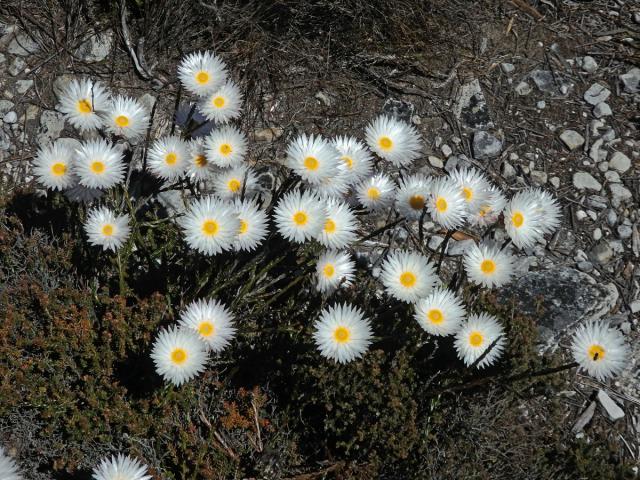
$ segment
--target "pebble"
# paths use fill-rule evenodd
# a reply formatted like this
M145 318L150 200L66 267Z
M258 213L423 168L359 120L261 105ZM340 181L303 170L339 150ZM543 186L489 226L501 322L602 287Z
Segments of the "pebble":
M19 57L15 57L8 69L8 71L11 76L15 76L17 75L24 70L26 66L26 61Z
M635 67L628 72L624 74L619 77L622 82L626 93L637 93L640 89L640 68Z
M594 267L592 263L588 261L581 261L577 263L577 268L581 271L585 273L589 273L593 271Z
M516 93L521 96L525 96L532 92L532 87L525 81L521 81L515 88Z
M573 185L580 190L588 189L595 191L599 191L602 189L602 185L590 174L586 172L576 172L573 176Z
M595 119L590 122L590 134L594 137L600 136L599 135L599 129L604 127L605 125L603 121Z
M593 208L600 210L606 209L608 206L608 201L606 197L604 197L597 195L590 195L587 200L587 204Z
M444 165L442 161L439 157L433 156L428 156L428 160L431 166L435 168L439 168L440 169L444 167Z
M602 136L602 139L607 142L611 142L615 139L616 133L615 135L615 130L612 128L608 128Z
M284 132L282 128L271 127L273 128L267 128L259 129L254 132L254 137L255 141L260 142L271 142L275 139L280 137Z
M614 184L609 184L609 188L612 196L612 203L614 207L618 207L622 203L632 198L632 194L629 189L628 189L621 184L617 183L612 183Z
M603 161L598 164L598 169L603 173L608 171L609 167L609 165L607 161Z
M18 80L16 83L16 90L19 94L23 94L32 87L33 83L34 83L33 80L27 79L23 80Z
M80 45L74 55L87 62L99 62L104 60L108 56L112 49L114 33L111 29L107 31L94 35Z
M542 100L540 101L538 101L536 105L538 109L544 109L546 106L546 102Z
M621 183L621 181L619 173L615 171L611 170L610 170L604 173L604 175L606 180L612 183Z
M612 115L612 111L610 107L607 103L601 102L594 107L593 112L594 116L597 118L601 118L603 117Z
M543 70L535 70L531 72L530 76L536 85L537 88L542 92L547 92L556 91L556 86L554 80L553 74L551 71Z
M598 139L594 141L589 150L589 157L596 162L599 162L606 159L607 154L606 150L602 150L601 148L604 142L604 139Z
M441 151L445 157L446 158L448 158L453 152L450 146L446 144L443 144L441 148Z
M533 170L530 174L532 181L537 185L543 185L547 183L547 179L548 177L547 173L543 171Z
M583 210L578 210L576 213L576 219L579 221L585 220L587 217L587 215L585 211Z
M607 100L611 93L609 89L602 85L598 83L594 83L585 93L583 97L586 102L594 106Z
M27 56L38 51L40 46L29 36L21 32L17 34L13 40L9 44L7 48L7 52L13 55L23 56Z
M564 130L560 136L560 138L567 147L572 151L582 146L585 141L583 136L579 133L573 130Z
M486 159L498 156L502 149L502 141L493 135L486 131L475 131L473 139L473 149L474 157L478 159Z
M0 100L0 113L4 114L4 113L8 112L14 107L14 103L8 100Z
M591 74L593 73L597 70L598 66L598 65L596 61L593 57L589 56L585 56L582 60L582 69L586 72Z
M634 301L630 303L630 309L633 314L640 312L640 300L634 300Z
M607 223L610 227L614 227L616 225L617 221L617 214L615 210L611 209L609 209L608 211L607 209L606 217Z
M602 231L600 228L596 228L593 232L593 239L596 241L600 240L602 237Z
M509 63L502 63L501 66L502 71L507 74L511 73L515 70L515 66L513 64Z
M560 181L559 177L555 176L553 178L552 176L549 180L553 187L557 189L558 188L560 187Z
M600 264L605 264L610 261L614 254L613 250L607 242L599 242L592 248L590 253L593 260Z
M504 178L506 179L510 179L514 177L515 177L516 173L515 169L509 162L505 161L502 165L501 169L501 173Z
M599 402L603 408L606 415L611 421L615 421L620 419L624 417L624 412L616 402L611 399L611 398L604 390L600 389L597 394L597 398Z
M8 111L3 117L3 122L9 124L13 124L17 122L17 113L14 111Z
M618 151L614 152L609 161L609 166L614 169L621 173L627 172L631 166L631 161L628 156L621 152Z
M618 237L623 240L630 238L631 238L633 232L632 227L628 225L622 224L623 225L619 225L617 229Z

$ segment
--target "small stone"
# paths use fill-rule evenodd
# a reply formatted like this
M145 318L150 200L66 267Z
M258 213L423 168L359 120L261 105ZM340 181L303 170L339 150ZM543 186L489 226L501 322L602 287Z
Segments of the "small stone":
M594 137L596 137L600 135L599 130L600 129L604 127L604 122L600 120L595 119L590 122L590 134Z
M583 431L585 427L592 419L594 415L596 407L596 402L592 401L575 423L572 428L572 433L576 434L576 438L581 438L584 436Z
M620 175L616 171L610 170L604 173L604 175L606 180L611 183L621 183Z
M415 106L410 102L393 98L388 98L385 102L382 108L382 112L386 115L405 122L409 122L413 115L415 110Z
M530 174L532 181L537 185L542 185L546 184L548 178L547 173L543 171L533 170Z
M39 50L39 45L29 36L22 32L17 34L14 38L9 44L7 48L7 52L13 55L24 56L22 57L35 53Z
M515 69L515 67L513 64L509 63L502 63L501 66L502 71L506 74L512 73Z
M284 133L283 129L275 127L270 128L265 128L254 131L254 137L255 141L260 142L271 142L280 137Z
M602 237L602 232L600 228L596 228L593 232L593 239L597 241L601 239Z
M567 147L572 151L584 145L585 141L583 136L579 133L573 130L564 130L560 136L560 138Z
M594 245L590 252L591 258L596 262L600 264L605 264L610 261L614 254L613 250L607 242L603 241L598 243Z
M598 65L596 61L593 57L589 56L585 56L582 60L582 69L586 72L591 74L593 73L597 70L598 66Z
M555 91L556 87L553 74L551 71L543 70L535 70L531 72L530 76L536 85L538 89L542 92L548 92Z
M637 93L640 89L640 68L635 67L625 74L619 76L624 86L624 91L627 93Z
M592 263L588 261L580 261L582 262L578 262L577 266L579 270L585 273L589 273L593 271L594 267Z
M640 312L640 298L639 300L635 300L629 304L631 312L635 314L636 313Z
M514 168L509 162L505 161L504 161L501 167L501 172L502 176L506 179L510 179L516 176L516 172Z
M602 85L598 83L594 83L585 93L583 97L586 102L594 106L607 100L611 93L609 89Z
M439 168L440 169L444 167L444 165L442 161L439 157L433 156L428 156L428 160L431 166L435 168Z
M455 241L450 241L447 247L447 255L452 256L456 256L463 255L467 250L475 245L475 241L472 239L465 240Z
M474 157L478 159L486 159L498 156L502 149L502 142L497 138L491 134L485 131L476 131L473 138L473 149Z
M594 141L589 150L589 157L596 162L599 162L606 159L607 154L606 150L602 150L601 148L604 142L604 139L598 139Z
M587 217L587 213L583 210L578 210L576 213L576 218L578 221L582 221L586 219Z
M112 47L114 34L112 30L107 30L107 31L94 35L79 46L75 53L76 56L85 61L93 63L102 61L110 54Z
M26 66L26 62L21 58L20 57L16 57L11 64L8 69L8 71L11 76L15 76L17 75L24 70Z
M333 98L325 92L324 91L320 91L315 94L315 98L317 99L326 106L329 107L329 106L333 105Z
M16 83L16 90L19 94L23 94L32 87L33 83L34 83L33 80L28 79L26 80L18 80Z
M599 402L603 408L607 416L611 421L615 421L620 419L624 417L624 412L620 406L616 403L611 398L604 390L600 389L597 394L597 398Z
M10 111L14 106L14 103L8 100L0 100L0 113L3 114Z
M58 138L64 127L64 114L49 110L43 112L40 118L40 127L37 138L37 144L44 145L54 139Z
M531 93L532 89L530 85L525 81L521 81L515 88L516 93L521 96L525 96Z
M573 185L580 190L586 189L591 190L598 192L602 189L601 184L590 174L586 172L576 172L573 176Z
M587 210L587 215L592 219L590 220L596 221L598 216L597 213L592 210Z
M615 139L616 135L615 130L612 128L608 128L602 136L602 139L607 142L611 142Z
M539 101L538 101L536 105L538 109L542 110L543 109L546 107L546 102L543 100Z
M566 95L570 90L572 85L569 85L565 83L563 83L560 87L560 92L562 95Z
M473 129L479 129L492 128L494 124L491 118L489 108L480 83L477 78L461 86L453 108L454 115L467 127Z
M450 146L446 144L445 144L441 146L441 151L445 157L446 158L448 158L453 152Z
M631 166L631 161L628 156L621 152L618 151L614 152L609 161L609 166L614 169L622 173L626 172Z
M597 118L601 118L603 117L612 115L612 111L610 107L607 103L601 102L594 107L593 112L594 116Z
M593 208L600 210L606 209L608 206L608 201L606 197L604 197L597 195L590 195L587 200L587 204Z
M609 166L608 162L604 161L603 161L599 163L598 166L599 171L603 172L603 173L608 171L609 167Z
M550 180L549 180L553 187L557 189L558 188L560 187L560 181L559 177L555 176L553 177L551 177Z
M615 210L611 209L609 209L608 211L607 209L606 217L607 223L610 227L614 227L616 225L617 221L617 214Z
M623 240L631 238L633 232L632 227L628 225L622 224L623 225L619 225L617 229L618 237Z
M619 205L632 198L632 194L630 190L625 187L622 184L614 183L608 185L612 196L612 205L617 208Z
M9 124L11 124L16 123L17 119L17 114L15 111L11 111L6 113L3 117L3 122Z

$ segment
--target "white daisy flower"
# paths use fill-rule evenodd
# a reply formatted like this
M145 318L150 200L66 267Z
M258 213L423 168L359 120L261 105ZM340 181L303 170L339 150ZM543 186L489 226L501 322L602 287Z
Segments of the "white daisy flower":
M73 79L64 89L59 96L59 103L56 108L64 114L67 121L74 127L81 131L93 130L102 126L102 121L97 112L101 112L108 108L109 100L109 94L100 82L94 82L88 79L77 80Z
M474 244L464 254L463 260L466 273L471 282L480 285L490 288L503 286L510 282L514 274L514 263L515 259L505 250L501 250L495 246L490 244Z
M80 184L90 188L97 188L106 189L122 182L124 178L126 167L123 160L123 154L118 148L106 140L99 139L85 141L76 152L76 157L73 166L74 173L78 175Z
M212 196L209 196L195 201L190 205L189 210L180 222L188 245L199 252L208 255L214 255L227 250L231 250L237 238L240 227L240 221L233 207Z
M341 199L345 197L349 190L348 175L347 171L341 166L339 166L335 174L332 176L322 179L320 183L313 186L318 194L323 197L337 199Z
M340 155L341 164L346 173L346 177L348 185L353 185L370 176L373 168L373 158L367 147L361 142L354 137L342 136L338 136L332 141L333 145L338 151Z
M209 51L192 53L184 57L178 67L178 76L184 88L191 93L200 96L205 96L215 91L223 85L227 77L227 71L225 66L219 57Z
M423 175L419 174L415 174L405 178L400 183L395 195L395 202L398 213L409 220L419 220L421 217L430 197L430 190L431 180Z
M218 353L225 349L236 334L232 314L226 306L220 302L212 299L206 300L201 299L193 302L187 306L186 310L180 316L180 326L194 330L210 351Z
M240 225L237 239L234 244L235 251L254 251L264 240L268 231L268 224L269 220L265 211L260 209L255 203L248 201L241 201L237 198L233 206L240 221Z
M367 350L371 342L372 336L372 331L369 320L364 318L364 314L359 308L345 303L329 307L321 312L320 318L314 324L315 331L314 340L322 355L339 363L346 363L361 357Z
M407 123L393 118L381 115L366 127L366 139L367 143L372 150L381 157L389 161L397 167L408 166L413 163L416 158L420 157L421 143L420 136L415 128Z
M19 468L14 459L7 455L3 448L0 446L0 479L5 480L22 480L22 476L20 472Z
M160 331L153 345L151 356L156 368L156 372L166 380L177 386L195 377L204 370L209 357L206 345L201 339L200 335L191 328L184 328L170 327Z
M286 165L290 168L302 178L311 184L318 185L324 180L336 175L338 170L338 166L341 161L339 152L331 143L320 136L307 136L303 134L289 144L287 151L287 156Z
M95 246L102 246L103 250L109 249L115 251L121 247L129 237L131 230L129 226L130 217L126 214L118 216L112 211L105 207L101 207L90 211L84 225L84 229L89 239L89 243Z
M460 298L453 292L447 289L438 287L431 291L431 293L425 298L418 300L415 306L415 313L414 317L423 329L430 334L438 336L445 336L453 334L459 329L460 325L466 314L465 308Z
M92 476L93 480L152 480L151 476L147 474L147 466L137 459L120 454L116 457L106 458L101 461L100 465L94 468Z
M504 210L504 218L505 228L514 245L519 248L524 248L533 246L539 240L544 239L544 233L542 227L541 213L538 207L538 199L529 191L525 190L515 194L507 205Z
M102 120L107 130L112 133L126 138L132 140L136 140L145 135L149 125L150 117L145 107L137 100L129 97L117 96L112 101L106 110L101 115Z
M356 240L357 236L355 232L357 227L357 221L354 212L343 202L333 199L327 199L325 202L327 216L322 230L317 239L324 246L337 249L347 247Z
M529 189L530 193L537 199L537 210L540 215L540 228L544 234L552 233L560 226L562 214L560 206L556 198L546 191L541 189Z
M257 178L252 168L243 165L232 168L220 170L213 180L213 188L218 197L225 199L239 198L244 191L244 197L250 197L255 193L257 186Z
M379 211L389 207L394 202L396 185L387 175L380 173L363 181L355 187L355 194L360 204L371 211Z
M241 164L247 152L247 137L234 126L224 126L219 129L213 130L206 139L205 143L207 157L215 164L220 167L224 168Z
M189 156L187 143L177 136L164 136L155 140L151 148L148 152L148 166L151 173L165 181L175 181L182 177L188 165Z
M477 368L482 368L493 364L501 355L505 347L506 342L503 328L494 316L484 313L477 315L473 314L468 317L467 321L462 324L455 336L454 346L460 359L468 366L473 365L485 352L489 347L493 346L477 365Z
M475 211L471 211L469 216L467 218L470 224L481 227L486 227L496 222L506 205L507 199L497 187L490 185L489 190L487 195L488 197L483 204L477 207Z
M322 254L318 260L316 268L316 274L317 280L316 289L324 293L330 292L339 287L347 287L353 284L355 268L355 263L347 252L331 251L327 251Z
M203 140L201 138L197 138L188 142L187 147L187 163L186 172L189 177L196 182L201 181L208 180L212 178L215 172L212 162L206 157Z
M629 362L629 348L624 339L623 335L616 329L610 327L602 322L591 322L579 327L573 336L571 348L573 356L580 368L586 370L589 375L601 381L605 380L620 373Z
M466 202L458 186L446 177L440 177L432 182L431 189L431 197L427 205L432 217L435 222L448 229L454 229L459 227L464 223L467 213L467 207Z
M460 188L468 208L468 211L472 212L476 211L488 202L489 198L490 184L484 175L479 171L473 168L463 168L454 170L450 173L450 177L456 185Z
M240 116L243 97L237 85L231 81L227 81L222 87L204 97L198 107L201 114L209 120L219 123L225 123Z
M315 238L320 234L326 222L327 217L326 210L321 199L315 193L309 192L302 193L298 190L294 190L284 195L279 201L274 210L274 217L278 231L285 239L299 243Z
M400 251L396 251L388 255L381 267L381 280L388 293L399 300L411 303L416 303L419 299L427 296L437 283L438 279L433 266L424 256L416 252Z
M78 179L73 173L73 163L74 151L67 144L57 141L39 149L33 163L33 170L38 182L48 188L55 190L61 190L72 187L77 184Z

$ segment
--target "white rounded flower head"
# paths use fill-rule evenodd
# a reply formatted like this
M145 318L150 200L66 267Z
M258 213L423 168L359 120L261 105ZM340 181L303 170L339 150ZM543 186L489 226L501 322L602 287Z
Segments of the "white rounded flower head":
M67 121L74 127L81 131L92 130L101 127L103 123L98 113L107 109L109 104L109 94L100 82L94 82L88 79L73 79L62 91L59 96L59 102L56 108L64 114Z
M494 244L484 243L479 245L475 244L465 251L463 260L466 273L471 282L480 285L490 288L503 286L510 282L514 274L514 258L507 249L501 250Z
M278 231L285 239L299 243L315 238L320 234L326 222L327 217L326 210L321 199L314 192L301 192L297 189L284 195L279 201L274 210L274 217Z
M424 256L416 252L402 251L396 251L387 256L381 267L381 280L387 292L395 298L399 300L411 303L416 303L419 299L427 296L437 283L438 279L433 266Z
M379 211L387 208L394 202L396 185L385 173L380 173L363 181L355 187L355 194L360 204L371 211Z
M137 459L120 454L116 457L106 458L93 470L92 479L94 480L151 480L151 476L147 474L147 466Z
M507 233L516 247L521 248L532 247L539 240L543 239L542 221L536 197L529 191L524 190L515 194L507 205L504 210L504 222Z
M399 214L410 220L419 220L421 217L430 197L430 190L431 180L423 175L419 174L415 174L403 179L400 183L395 196L396 208Z
M311 184L316 185L321 184L323 180L328 179L333 176L338 172L338 166L341 161L339 152L331 143L322 137L313 135L309 136L302 134L289 144L287 148L287 156L286 165L290 168L302 178Z
M213 196L209 196L195 201L190 205L189 210L180 222L187 244L192 248L206 255L214 255L226 250L231 250L237 238L240 227L240 221L233 207Z
M472 365L478 361L484 354L484 357L476 364L477 368L483 368L493 364L502 354L506 344L503 328L495 317L486 313L482 313L478 315L470 315L457 332L455 336L454 344L459 358L468 366ZM492 349L488 350L492 345Z
M435 222L448 229L454 229L460 227L464 222L467 215L467 204L459 188L453 181L446 177L441 177L433 181L431 189L431 196L427 206L432 217Z
M252 168L243 165L227 169L220 170L213 180L213 187L216 195L223 199L229 199L238 198L244 193L244 198L253 196L257 188L257 178Z
M603 381L620 373L628 363L629 357L629 348L620 332L602 322L592 322L580 326L576 331L572 339L571 350L574 358L580 368L586 370L589 375Z
M136 140L144 136L149 126L150 118L146 108L137 100L129 97L117 96L112 101L106 111L101 114L101 117L107 130L112 133L126 138L130 140Z
M313 335L315 342L323 356L339 363L346 363L361 357L367 350L371 342L372 332L369 320L364 318L364 314L359 308L345 303L329 307L321 312L320 318L314 324L315 331Z
M355 269L355 264L348 252L332 251L327 251L322 254L318 260L316 267L316 274L317 282L316 287L319 291L324 293L331 292L336 289L350 286L353 282Z
M207 157L216 165L223 168L240 165L242 162L247 152L247 137L239 130L233 126L224 126L220 128L212 131L206 139L205 143Z
M187 161L186 174L192 179L197 182L211 179L214 174L214 167L211 161L206 157L204 144L201 138L197 138L188 142L187 147Z
M105 207L101 207L90 211L87 219L84 225L84 229L89 239L89 243L95 246L102 246L103 250L111 250L115 252L118 249L125 243L129 236L131 231L129 224L130 217L126 214L118 216L112 211Z
M5 480L22 480L22 476L18 467L14 459L8 456L2 447L0 447L0 479Z
M188 165L189 155L187 143L178 136L164 136L154 141L153 145L148 152L148 165L149 169L153 175L167 181L175 181L182 177Z
M234 203L234 209L240 221L240 225L237 239L234 244L235 251L254 251L264 240L268 231L268 225L269 219L265 211L260 209L254 202L236 199Z
M191 93L200 96L205 96L215 91L221 87L226 80L228 74L224 62L217 56L209 51L192 53L184 57L178 67L178 76L184 88Z
M183 328L171 327L161 330L153 345L151 356L156 368L156 372L166 380L178 386L193 378L203 371L209 358L207 348L199 334L190 328Z
M218 89L204 97L198 107L201 114L209 120L219 123L226 123L231 120L238 118L241 112L243 97L237 85L233 81L228 81Z
M408 166L421 155L421 141L420 136L415 128L407 123L387 116L381 115L366 127L366 139L367 143L372 150L381 157L387 160L397 167Z
M423 329L432 335L441 336L445 336L453 334L459 329L460 325L466 314L465 309L461 300L455 293L450 290L443 288L435 288L427 297L419 300L415 306L415 313L414 317Z
M469 212L477 211L480 207L486 204L489 199L490 183L481 172L473 168L463 168L454 170L450 174L450 178L460 189L467 206Z
M488 193L487 200L473 211L470 211L470 214L467 218L470 224L481 227L486 227L496 222L504 209L507 203L506 197L502 193L497 187L490 185Z
M70 146L57 140L55 143L40 148L33 162L33 168L35 176L40 183L46 187L55 190L61 190L72 187L77 184L78 179L73 173L73 163L74 151Z
M183 327L190 329L196 332L209 350L213 352L218 353L225 349L236 334L232 314L226 306L220 302L212 299L206 300L201 299L193 302L187 306L186 310L181 315L179 324Z
M337 199L341 199L345 197L349 190L348 175L347 170L339 166L335 174L332 176L325 178L318 184L313 186L318 194L322 197Z
M346 136L338 136L332 141L333 145L338 151L340 155L341 167L345 172L348 185L352 185L361 181L370 176L373 168L373 158L369 150L366 145L354 137Z
M86 187L106 189L115 186L123 181L126 167L123 160L123 154L116 146L105 140L101 139L95 139L84 142L76 152L76 157L73 166L74 173L78 175L80 184Z
M325 203L327 216L322 230L317 239L324 246L337 249L349 246L356 240L357 236L355 232L357 227L357 221L354 213L346 203L333 199L327 199Z
M540 216L540 228L544 234L553 233L559 226L561 222L562 214L560 206L556 198L555 198L548 192L544 190L536 188L536 189L533 188L528 190L534 198L535 197L537 201L537 211Z

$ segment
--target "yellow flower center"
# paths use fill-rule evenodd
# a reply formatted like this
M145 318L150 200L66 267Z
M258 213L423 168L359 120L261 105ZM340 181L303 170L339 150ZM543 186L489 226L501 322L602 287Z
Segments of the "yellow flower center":
M524 217L522 213L520 212L514 212L511 218L511 221L514 227L519 228L523 225L524 221Z
M477 331L473 331L469 336L469 344L474 347L478 347L482 345L484 340L483 334Z
M293 220L296 225L301 226L305 225L308 221L308 217L306 213L301 211L297 211L293 216Z
M603 359L605 355L605 351L603 347L597 344L594 344L589 347L588 353L590 358L595 361L599 361Z
M205 71L200 70L195 76L196 82L202 85L203 85L209 82L210 75Z
M126 127L128 126L130 122L128 117L124 115L120 115L115 118L115 122L117 126L122 127Z
M170 165L174 165L177 161L177 156L174 152L170 152L165 156L165 160L166 164Z
M114 231L114 227L110 224L106 224L102 227L102 231L103 235L108 236L109 236L113 235Z
M350 333L349 329L343 326L337 327L334 331L333 335L336 342L342 344L348 342L350 338Z
M181 365L186 362L186 361L188 357L187 351L183 349L178 347L173 350L170 355L171 360L174 364Z
M202 227L202 232L207 236L214 236L217 232L219 228L218 224L216 221L212 220L207 220L203 222Z
M480 217L484 217L485 216L491 211L491 207L485 205L480 208L478 213Z
M244 234L247 232L248 228L248 223L244 220L240 219L240 223L239 234Z
M325 224L324 229L325 232L330 233L334 233L336 230L336 226L335 222L331 219L328 219Z
M104 172L105 170L105 165L103 162L96 160L91 163L90 168L93 173L100 174Z
M415 274L411 272L403 272L400 276L400 283L405 287L409 288L414 286L417 280L417 278Z
M445 212L448 208L448 204L445 198L441 197L438 197L436 201L436 209L441 213Z
M329 264L327 264L323 269L323 273L325 277L332 277L335 273L335 269L333 265Z
M201 168L206 166L207 164L207 160L205 156L203 155L197 155L194 160L194 162L196 166Z
M313 171L317 170L319 166L319 162L315 157L309 156L304 159L304 166L309 170Z
M427 317L429 321L435 324L440 324L444 321L444 316L441 310L436 308L432 309L427 312Z
M463 191L463 195L466 201L469 202L472 200L473 195L473 191L468 187L464 187L462 190Z
M215 329L214 325L210 322L208 321L204 321L199 324L198 329L199 334L205 337L208 337L215 333Z
M483 273L488 275L493 274L496 268L496 264L493 260L489 259L486 259L481 262L480 268Z
M224 107L224 106L226 102L224 98L220 96L217 96L213 98L212 103L215 107L220 108Z
M85 114L89 113L92 111L92 107L90 102L86 99L82 99L78 101L77 105L77 109L80 113Z
M348 169L353 169L353 160L351 157L347 156L342 156L341 159L344 162Z
M410 206L415 210L421 210L424 208L425 204L425 200L423 196L419 195L414 195L410 197L409 202Z
M61 176L65 174L67 170L67 165L61 162L55 162L51 167L51 172L56 176Z
M370 187L367 191L367 196L371 199L373 200L377 200L380 196L380 191L378 188L374 187Z
M224 143L220 145L219 150L222 155L227 156L232 153L232 149L231 145L227 143Z
M233 179L229 180L227 184L228 189L232 192L235 193L239 191L241 187L241 182L237 179Z
M390 138L386 136L383 136L379 138L378 143L380 148L386 151L390 150L393 146L393 142Z

